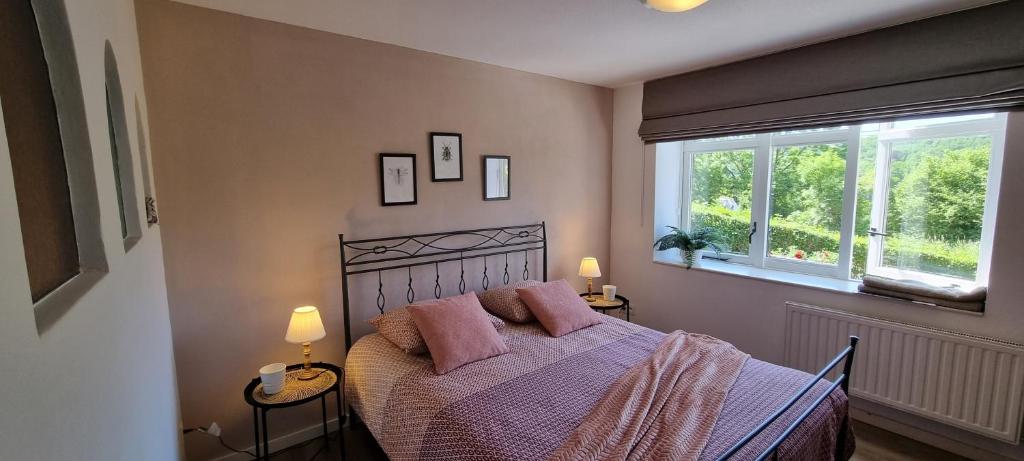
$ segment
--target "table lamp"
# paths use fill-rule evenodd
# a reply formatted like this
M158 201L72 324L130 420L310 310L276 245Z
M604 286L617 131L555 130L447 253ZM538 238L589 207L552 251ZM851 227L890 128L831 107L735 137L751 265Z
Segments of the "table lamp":
M326 333L320 316L316 306L304 306L294 309L292 314L285 338L287 342L295 344L302 344L304 357L303 370L297 378L305 380L314 378L319 375L311 370L311 348L310 343L326 337Z
M582 259L579 270L579 276L587 278L587 294L585 298L588 302L592 302L597 299L592 294L592 283L594 277L600 277L601 274L597 259L593 257L586 257Z

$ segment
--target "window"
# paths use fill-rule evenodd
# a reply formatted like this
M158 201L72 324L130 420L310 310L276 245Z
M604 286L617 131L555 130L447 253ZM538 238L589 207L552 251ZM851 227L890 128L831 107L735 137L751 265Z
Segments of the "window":
M61 1L41 1L19 0L6 3L0 11L0 70L0 109L11 163L29 283L27 290L32 300L38 329L44 332L108 270L99 221L99 211L92 157L76 59L65 9Z
M747 256L749 252L748 230L742 226L728 226L725 222L734 220L749 221L751 214L754 155L754 149L738 149L714 151L693 152L691 158L691 169L689 193L690 219L690 228L703 227L713 227L719 229L732 244L730 248L732 253L737 256Z
M689 229L712 226L724 237L728 261L769 269L823 276L843 280L857 279L868 273L941 285L973 286L987 284L996 191L1001 163L1006 117L1000 113L954 116L663 143L657 145L655 205L656 225L677 225Z

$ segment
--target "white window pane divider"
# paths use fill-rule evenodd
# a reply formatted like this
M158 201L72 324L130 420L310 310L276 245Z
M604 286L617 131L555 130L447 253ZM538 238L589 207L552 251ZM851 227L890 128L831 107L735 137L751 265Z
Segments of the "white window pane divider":
M755 148L751 214L751 229L753 233L750 243L750 254L751 264L756 267L765 267L765 257L767 246L768 226L768 203L770 186L771 152L771 134L758 134L757 139L757 144Z
M889 176L891 156L891 141L883 140L882 134L880 133L877 141L871 214L869 228L869 244L866 265L866 274L877 274L882 264L883 248L883 241L887 226L886 221L889 190ZM884 126L889 124L882 124L879 131L884 132Z
M713 141L683 141L683 150L689 155L708 152L753 149L757 146L761 137L769 135L760 134L754 137L740 139Z
M859 126L838 130L832 130L815 132L770 135L772 147L776 148L780 147L817 144L842 143L848 140L851 132L855 132L859 135Z
M976 135L991 134L996 131L1000 131L1005 124L1005 114L999 114L991 119L976 120L931 126L908 128L891 128L891 123L881 124L879 132L879 141L890 141L911 139L955 137Z
M860 127L856 126L848 130L846 164L844 180L842 215L840 225L840 249L836 269L835 278L848 279L851 275L855 235L857 196L858 165L860 150Z
M986 190L986 195L983 214L980 252L976 275L976 284L983 285L988 285L991 257L993 248L994 232L1002 169L1005 144L1005 129L1007 121L1006 113L1000 113L995 116L991 123L990 130L992 142Z

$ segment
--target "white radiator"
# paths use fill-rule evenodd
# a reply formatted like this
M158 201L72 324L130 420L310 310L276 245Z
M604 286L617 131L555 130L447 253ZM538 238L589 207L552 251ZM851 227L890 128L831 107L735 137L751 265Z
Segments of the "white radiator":
M860 336L852 372L851 395L1017 445L1021 435L1022 399L1024 392L1024 345L884 320L794 303L787 303L787 316L785 362L787 366L815 373L847 344L850 335Z

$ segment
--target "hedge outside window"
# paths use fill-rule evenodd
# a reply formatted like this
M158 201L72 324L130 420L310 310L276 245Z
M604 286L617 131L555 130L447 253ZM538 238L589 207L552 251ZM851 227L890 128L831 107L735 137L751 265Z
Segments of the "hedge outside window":
M987 284L995 203L1006 123L1004 114L975 114L879 123L661 143L656 145L656 213L675 208L681 228L714 227L726 238L729 262L848 280L871 274L924 281L933 285L970 287ZM675 183L663 169L679 171ZM676 184L681 192L671 193Z

